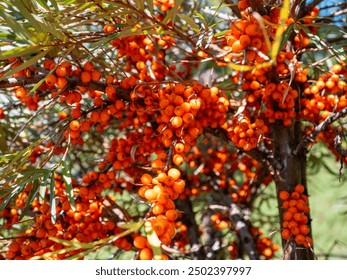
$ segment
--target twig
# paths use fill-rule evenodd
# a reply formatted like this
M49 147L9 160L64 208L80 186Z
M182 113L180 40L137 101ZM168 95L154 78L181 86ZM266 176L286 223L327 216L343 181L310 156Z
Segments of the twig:
M301 141L296 148L293 153L294 155L298 155L310 142L314 142L320 132L324 131L328 126L337 120L347 115L347 107L340 111L335 113L330 114L325 120L314 128L314 130Z

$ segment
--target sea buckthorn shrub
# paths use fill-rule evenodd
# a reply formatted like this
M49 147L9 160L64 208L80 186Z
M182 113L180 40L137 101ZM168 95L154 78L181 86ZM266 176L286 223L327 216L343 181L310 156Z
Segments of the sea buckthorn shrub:
M38 54L23 46L18 55L7 51L0 55L0 94L5 93L9 102L0 102L0 169L0 218L5 241L0 257L13 260L32 259L89 259L96 251L110 249L111 258L156 259L278 259L279 253L293 251L291 258L313 259L313 245L308 190L304 169L309 149L315 142L322 141L336 158L347 163L347 153L342 140L346 125L342 118L347 115L346 55L318 40L324 33L324 25L320 24L319 8L310 5L297 9L285 6L291 1L280 2L239 0L228 8L235 13L219 22L219 7L213 17L208 13L189 17L192 1L156 1L144 1L143 8L131 5L132 1L92 4L91 10L76 6L70 10L62 4L63 11L68 15L75 9L82 23L67 23L61 14L54 14L63 22L59 27L60 36L51 31L42 41L34 31L36 27L24 27L31 32ZM254 201L264 199L263 190L276 185L279 218L271 225L275 234L282 239L282 250L262 228L264 222ZM311 62L309 52L319 52L323 47L332 56L317 62ZM73 30L63 29L64 22Z

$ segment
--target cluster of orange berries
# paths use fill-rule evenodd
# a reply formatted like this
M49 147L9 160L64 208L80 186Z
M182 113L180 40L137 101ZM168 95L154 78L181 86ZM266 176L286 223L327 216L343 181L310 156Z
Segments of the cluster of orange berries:
M251 225L250 228L250 232L255 242L257 251L260 256L264 259L269 260L267 259L272 259L275 253L275 252L279 250L279 246L273 243L271 239L267 237L263 237L263 232L257 227ZM239 247L237 241L233 241L227 248L230 255L231 259L237 259L239 254L238 249Z
M176 208L174 200L178 198L180 194L184 192L185 186L185 181L180 178L181 172L175 168L171 168L166 172L159 171L157 177L152 177L150 174L146 173L142 175L140 180L142 185L138 191L139 196L149 202L151 205L150 211L151 215L147 220L151 223L152 228L155 232L162 244L166 245L170 245L176 233L176 228L175 221L179 218L179 213ZM135 244L135 238L134 243L135 247L142 250L139 253L142 260L141 253L144 248L146 251L151 250L147 245L145 248L139 247Z
M255 240L256 246L258 253L266 259L272 259L275 253L275 252L279 250L279 246L277 244L273 244L272 240L271 239L267 237L263 237L263 233L259 228L254 226L250 226L250 230L251 234Z
M290 126L292 123L292 119L296 117L295 105L295 101L298 96L298 92L291 87L287 82L282 82L277 84L270 83L266 85L263 91L264 95L262 100L267 103L267 107L264 113L265 118L271 123L273 123L277 120L282 120L284 126Z
M223 213L219 212L213 213L210 217L211 220L214 225L214 227L218 230L226 229L230 228L230 224L229 215L223 215Z
M60 253L59 250L64 248L63 244L52 241L49 237L54 237L75 242L90 242L110 236L111 235L118 234L123 230L115 226L115 222L103 219L102 214L103 207L101 200L97 198L101 193L102 187L96 184L89 187L81 187L73 183L75 195L75 209L73 210L69 202L67 197L65 184L62 180L61 176L55 174L56 217L56 221L53 224L49 204L45 202L41 202L36 198L31 205L31 209L36 215L34 221L30 228L21 234L9 244L9 249L6 254L6 259L28 259L48 253L58 251L58 254L53 254L50 258L65 259L76 254L81 250L76 250ZM16 204L17 210L15 214L17 217L16 221L11 220L12 223L16 222L25 204L30 188L30 186L16 198ZM126 251L132 249L132 240L123 236L114 241L114 245Z
M299 184L295 186L294 191L290 193L286 191L281 191L279 196L282 201L282 209L284 209L283 218L283 223L282 238L289 241L291 240L295 240L296 244L301 245L305 247L311 247L313 243L311 237L307 235L309 235L310 229L307 225L308 221L309 222L307 214L309 214L310 210L308 203L308 197L304 194L305 188L303 185Z
M228 136L237 147L241 148L246 151L251 151L249 150L254 149L263 138L263 136L270 131L262 119L258 119L251 123L248 117L244 116L241 118L234 118L232 127L228 131Z
M265 29L261 27L259 22L249 11L250 6L250 1L246 0L238 1L238 7L241 12L242 18L231 22L230 29L225 35L226 46L224 46L224 50L231 52L224 57L225 62L231 62L246 65L253 69L246 71L236 71L236 75L231 78L234 83L240 83L242 90L246 92L247 107L251 109L247 118L261 118L266 119L269 123L273 123L279 120L286 126L292 125L292 119L296 117L295 104L298 94L297 90L293 89L288 83L284 81L291 73L290 66L295 67L296 71L295 80L303 83L307 81L307 69L302 69L300 64L296 63L293 51L288 51L285 45L277 56L275 64L271 65L264 64L269 51L266 41L267 36L270 42L274 40L276 32L276 25L280 23L280 8L276 7L272 7L268 15L262 15L265 23ZM253 149L262 138L266 132L262 132L258 129L259 134L250 141L243 141L247 139L238 137L239 128L236 128L237 132L230 131L230 136L234 137L236 146L241 147L246 145L246 149ZM306 47L309 43L308 37L302 29L295 37L295 49ZM308 16L303 18L304 23L312 23L318 15L319 9L315 7ZM270 82L269 76L271 71L275 71L279 78L278 82ZM285 24L285 28L294 23L294 19L290 16ZM247 132L242 130L239 132L243 137ZM234 128L240 120L234 120Z
M154 0L153 3L156 6L160 6L160 10L163 12L167 12L172 8L173 8L175 4L175 0Z
M307 84L306 82L304 92L306 98L301 98L301 104L303 108L300 116L304 119L319 123L328 117L334 110L336 113L347 106L347 99L346 95L347 91L347 71L339 64L335 64L331 67L330 71L320 76L314 84Z

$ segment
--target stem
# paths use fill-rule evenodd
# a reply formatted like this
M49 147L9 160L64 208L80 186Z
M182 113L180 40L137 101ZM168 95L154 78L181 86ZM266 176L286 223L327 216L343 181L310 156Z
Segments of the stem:
M275 123L271 125L271 129L273 141L273 149L274 157L282 164L276 170L277 176L274 177L276 188L280 221L280 225L282 226L284 209L281 208L282 202L279 197L279 193L282 191L292 192L297 184L302 184L306 187L306 152L301 152L297 154L294 154L294 150L297 145L297 143L300 139L301 131L301 125L299 121L290 127L286 127L279 123ZM314 255L311 249L308 249L301 245L297 245L294 241L289 242L286 240L282 239L282 245L284 253L284 259L288 259L292 260L296 259L303 260L310 260L314 259ZM310 216L308 224L311 230ZM306 193L304 194L308 195L307 188L305 188Z

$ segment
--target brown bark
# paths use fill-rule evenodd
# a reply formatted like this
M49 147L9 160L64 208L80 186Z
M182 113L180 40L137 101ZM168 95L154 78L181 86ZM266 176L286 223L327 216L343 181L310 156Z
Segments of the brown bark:
M274 159L276 160L276 176L273 177L275 181L281 228L283 221L283 215L284 211L281 207L282 202L279 198L279 193L284 190L290 192L292 192L297 184L304 184L307 193L306 170L306 152L295 153L295 150L301 139L301 131L300 122L296 121L293 126L287 127L283 126L282 123L276 123L271 126ZM314 259L313 248L306 248L293 242L289 242L286 240L282 239L282 245L284 253L284 259L297 260L310 260ZM308 226L311 228L310 216ZM310 235L311 238L312 229Z

